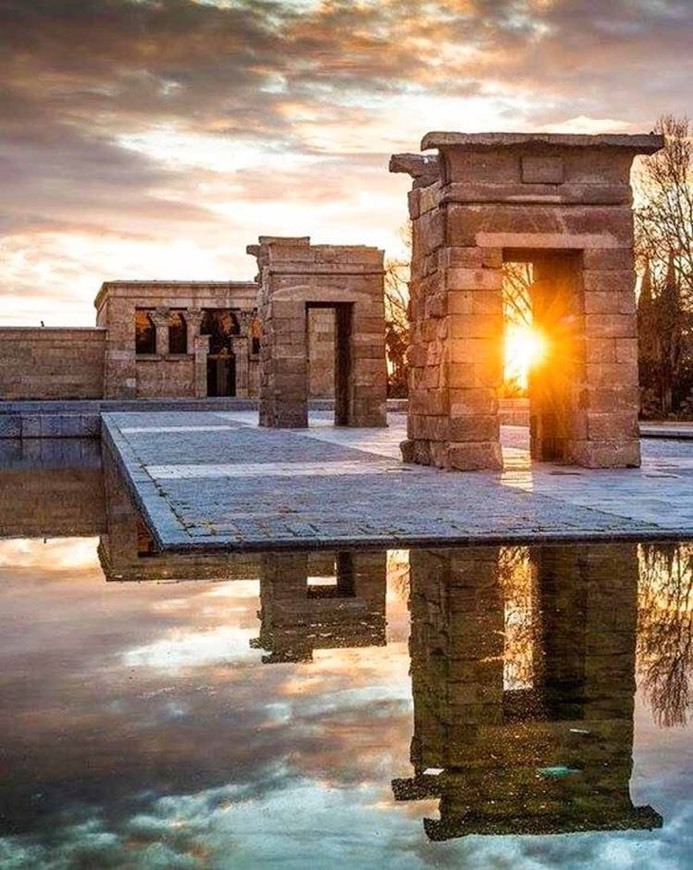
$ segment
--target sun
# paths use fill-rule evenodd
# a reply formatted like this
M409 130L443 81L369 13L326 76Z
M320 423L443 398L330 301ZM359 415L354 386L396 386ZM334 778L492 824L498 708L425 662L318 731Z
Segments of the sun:
M531 368L542 362L546 357L548 349L548 343L546 337L531 325L507 325L505 333L504 346L504 378L507 383L515 383L524 390L527 390L529 372Z

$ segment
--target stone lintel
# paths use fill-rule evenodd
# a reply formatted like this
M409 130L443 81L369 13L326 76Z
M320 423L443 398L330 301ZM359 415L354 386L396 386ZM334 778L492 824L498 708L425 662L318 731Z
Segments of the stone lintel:
M198 296L205 293L216 294L223 292L229 293L233 302L233 294L244 293L256 294L258 285L252 281L192 281L154 280L130 281L125 280L103 282L93 304L98 311L110 297L144 299L150 295L155 298L162 296L170 297L183 296ZM197 300L195 305L199 307Z
M421 142L421 150L453 148L465 148L469 150L490 149L500 149L516 147L559 148L606 148L630 151L634 154L653 154L665 145L664 136L652 134L595 134L517 133L497 132L487 133L433 132L426 133Z
M452 202L467 204L513 204L582 205L630 205L632 198L630 184L584 184L576 183L557 184L528 183L514 184L510 183L502 184L471 184L456 182L447 183L441 190L439 200L441 204Z
M317 276L356 276L383 275L386 271L382 268L375 268L370 264L365 264L361 267L354 263L338 263L334 264L302 262L287 262L283 263L271 263L270 270L272 275Z
M503 233L477 232L476 237L477 245L483 248L541 249L563 250L604 249L621 248L630 250L633 245L609 233L589 234L547 233Z

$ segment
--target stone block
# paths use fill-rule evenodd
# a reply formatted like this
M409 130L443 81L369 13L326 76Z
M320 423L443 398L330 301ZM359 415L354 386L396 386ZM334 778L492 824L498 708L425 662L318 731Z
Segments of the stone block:
M452 267L445 270L445 281L448 292L458 290L487 290L500 291L503 277L501 269L471 269Z
M627 411L614 411L607 413L596 413L589 411L587 417L587 433L589 441L613 442L634 441L639 437L639 431L637 417L635 413Z
M450 202L446 207L446 244L452 246L472 247L476 244L482 244L478 234L483 232L489 234L519 234L527 232L527 220L526 207L505 205L464 205ZM532 207L532 233L561 234L566 230L564 212L568 213L574 209L562 209L549 205ZM491 243L488 247L499 247ZM574 226L581 225L578 220Z
M498 407L498 400L495 390L488 388L473 388L469 389L449 389L449 405L451 418L474 416L497 415Z
M449 335L453 340L478 338L487 339L492 339L502 344L504 324L501 312L496 313L474 313L461 315L453 314L449 317Z
M491 363L484 364L478 363L461 363L453 362L448 364L448 371L449 385L451 389L466 389L483 387L498 388L502 382L502 366L499 360L495 360Z
M443 212L439 210L434 210L421 215L415 222L415 228L417 244L416 249L423 254L429 254L442 246L445 240L445 216Z
M455 416L451 417L448 431L450 440L456 442L485 442L498 440L500 434L499 421L497 415L470 415L468 416Z
M503 248L488 248L475 246L471 247L454 247L448 246L438 252L438 261L437 265L441 269L457 268L474 270L481 269L501 269L503 264Z
M0 413L0 438L7 439L20 438L22 434L22 419L20 414L12 414Z
M476 363L485 367L491 367L503 364L503 351L500 341L489 338L474 338L456 339L452 338L449 342L450 346L449 361L453 363Z
M596 270L584 268L583 273L583 285L586 293L593 291L612 294L628 293L634 296L635 280L635 274L632 267L627 269Z
M631 338L637 336L637 323L634 315L620 314L586 314L585 319L585 333L588 338Z
M418 392L415 398L410 398L410 413L424 415L447 415L449 412L449 401L447 391L443 392L434 391Z
M628 364L637 368L638 358L638 338L620 338L615 340L616 354L616 362L621 363Z
M606 271L610 270L630 272L633 268L633 252L628 248L588 248L583 251L583 266L585 271Z
M597 292L593 291L585 292L584 297L584 310L586 314L634 314L636 311L636 302L634 293L629 290L625 291L619 291Z
M607 338L589 338L584 341L585 360L587 364L613 363L617 362L616 352L617 342L621 339Z
M589 468L635 468L640 466L640 450L639 441L635 440L628 442L619 441L613 442L589 441L576 442L571 447L571 455L576 464Z
M475 442L473 443L452 443L448 445L446 467L457 470L466 471L488 469L497 470L502 468L502 454L499 442Z
M632 387L637 385L638 381L637 366L628 363L614 362L601 362L597 363L588 363L586 367L586 382L592 386L597 387Z
M453 290L448 293L448 311L449 315L481 314L493 314L503 317L502 296L500 290L480 290Z
M525 155L521 157L521 179L523 183L561 185L564 181L564 162L562 156L547 156Z

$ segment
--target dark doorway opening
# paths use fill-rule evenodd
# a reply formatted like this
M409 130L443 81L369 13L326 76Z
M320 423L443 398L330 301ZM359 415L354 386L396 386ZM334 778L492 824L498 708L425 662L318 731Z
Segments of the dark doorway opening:
M315 378L315 368L320 366L318 345L312 329L312 312L322 312L329 311L333 313L332 325L332 337L330 341L332 367L324 366L322 374L332 380L332 388L327 390L334 398L334 424L338 426L349 426L351 415L352 369L351 344L353 304L349 303L308 303L306 307L306 343L308 358L308 376L307 391L310 398L311 380ZM327 338L323 333L320 340L324 351Z
M201 335L209 335L209 351L207 359L207 395L211 397L231 397L236 395L236 360L233 348L233 337L240 334L240 325L234 313L228 309L205 309L200 328Z
M207 359L207 395L211 397L232 397L236 395L236 362L235 355L226 353L217 355L209 355Z

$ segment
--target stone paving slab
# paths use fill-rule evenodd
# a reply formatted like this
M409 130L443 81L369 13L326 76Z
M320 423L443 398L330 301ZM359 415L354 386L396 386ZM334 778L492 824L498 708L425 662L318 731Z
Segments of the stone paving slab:
M693 444L656 441L645 447L643 469L597 471L547 464L529 465L526 430L518 427L504 428L505 471L458 473L400 463L397 446L404 436L403 415L394 416L388 429L339 429L327 425L326 415L316 415L317 425L307 430L261 430L242 412L164 412L143 414L104 414L104 439L117 460L162 550L223 549L227 550L379 545L397 547L419 544L459 544L469 542L623 538L646 539L693 537Z

